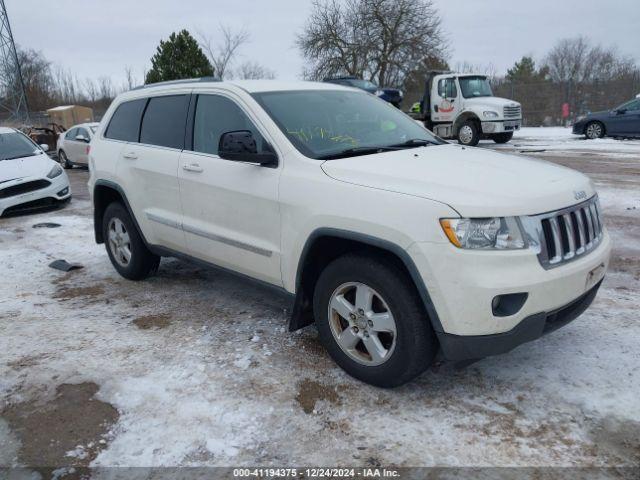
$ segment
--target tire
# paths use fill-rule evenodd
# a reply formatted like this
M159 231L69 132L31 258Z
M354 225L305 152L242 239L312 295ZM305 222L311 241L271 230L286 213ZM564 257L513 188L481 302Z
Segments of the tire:
M480 135L478 127L477 122L470 120L466 120L460 127L457 134L459 143L466 146L475 146L479 143Z
M388 388L399 386L416 377L431 365L437 351L437 340L414 284L406 274L393 264L369 256L348 254L333 261L322 271L315 287L313 307L320 340L336 363L350 375L362 381L379 387ZM361 291L371 293L373 300L364 315L358 311L358 305L362 307L367 303L355 300ZM375 356L370 353L375 346L382 347ZM339 315L333 305L338 305L344 315ZM338 338L343 336L344 340L340 343Z
M588 123L585 127L585 137L588 139L592 139L603 138L605 135L605 127L601 122L597 121L593 121Z
M66 154L63 150L60 150L58 154L59 161L61 165L64 169L69 169L73 168L73 165L69 160Z
M495 143L499 144L503 144L508 142L512 139L513 135L513 132L505 132L503 133L495 134L491 136L491 138Z
M157 270L161 258L154 254L147 248L126 208L120 202L113 202L106 208L103 218L103 235L106 249L112 264L121 276L130 280L141 280L146 278Z

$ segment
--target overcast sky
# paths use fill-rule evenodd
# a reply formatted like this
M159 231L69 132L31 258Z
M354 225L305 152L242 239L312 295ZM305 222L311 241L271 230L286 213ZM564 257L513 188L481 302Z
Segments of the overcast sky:
M123 82L125 66L130 66L137 78L141 80L160 39L179 29L186 28L193 32L202 31L215 37L217 26L221 23L237 28L246 28L251 34L251 42L243 48L241 60L255 60L275 71L279 79L298 79L304 62L294 45L295 35L302 29L310 10L310 0L82 0L5 0L16 43L22 46L42 51L49 60L83 78L110 75L118 85ZM583 34L604 45L618 45L619 51L640 61L640 0L481 0L434 0L443 19L443 26L451 42L451 65L464 61L477 65L493 65L498 73L502 73L524 54L531 54L539 60L559 38Z

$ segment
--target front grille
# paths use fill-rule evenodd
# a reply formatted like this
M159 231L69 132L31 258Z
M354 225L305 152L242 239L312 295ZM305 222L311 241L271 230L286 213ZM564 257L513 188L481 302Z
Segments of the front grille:
M541 230L541 247L539 255L540 262L546 269L558 266L582 256L594 249L601 241L603 234L603 227L598 199L596 195L589 200L569 208L536 217L540 220Z
M52 183L43 179L32 181L22 183L5 188L0 189L0 199L7 198L27 193L45 188L49 186Z
M503 109L504 118L521 118L521 107L519 106L505 106Z

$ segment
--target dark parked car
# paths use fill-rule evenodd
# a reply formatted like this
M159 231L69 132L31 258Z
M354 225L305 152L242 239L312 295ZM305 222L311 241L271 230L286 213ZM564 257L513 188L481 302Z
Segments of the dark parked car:
M380 87L373 82L355 77L338 77L334 78L327 78L323 79L323 82L333 83L358 88L364 90L375 95L399 108L403 98L403 93L401 90L394 88Z
M616 137L636 137L640 138L640 96L635 99L629 101L610 111L594 112L578 119L573 126L573 134L584 135L589 139L601 138L605 136Z

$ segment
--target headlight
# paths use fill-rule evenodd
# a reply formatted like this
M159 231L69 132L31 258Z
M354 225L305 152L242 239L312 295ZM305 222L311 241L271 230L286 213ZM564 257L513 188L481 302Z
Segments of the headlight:
M440 223L446 235L452 244L459 248L470 249L525 249L525 242L516 217L496 217L494 218L483 218L441 219Z
M378 96L382 96L384 95L384 91L380 89L378 89L377 91L376 89L375 95Z
M499 116L499 114L497 112L493 111L485 111L484 110L483 115L485 118L498 118Z
M584 119L585 121L586 115L582 115L577 117L575 123L578 123L583 121Z
M62 174L63 172L62 168L58 165L55 165L50 171L47 175L47 178L52 179Z

